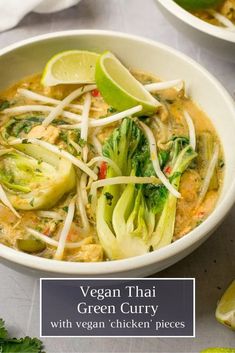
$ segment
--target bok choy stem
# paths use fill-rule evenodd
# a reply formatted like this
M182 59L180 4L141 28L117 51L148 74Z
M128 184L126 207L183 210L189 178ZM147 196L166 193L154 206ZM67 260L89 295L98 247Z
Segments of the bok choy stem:
M167 245L171 243L173 237L176 212L177 200L175 196L169 193L164 207L156 228L154 232L151 240L151 244L154 250L158 249ZM191 162L197 155L194 151L191 146L188 145L181 151L175 161L170 177L172 185L178 190L180 185L181 174L185 171Z

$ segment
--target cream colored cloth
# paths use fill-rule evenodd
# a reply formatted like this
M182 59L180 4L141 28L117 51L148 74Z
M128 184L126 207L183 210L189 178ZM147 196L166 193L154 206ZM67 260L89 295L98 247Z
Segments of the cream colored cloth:
M41 13L49 13L59 11L77 4L81 0L0 0L0 32L4 31L16 26L25 15L31 11Z

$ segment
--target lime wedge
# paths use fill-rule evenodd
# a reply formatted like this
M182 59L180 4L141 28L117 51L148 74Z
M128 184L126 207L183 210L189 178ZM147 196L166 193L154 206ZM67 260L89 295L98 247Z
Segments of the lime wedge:
M210 348L206 349L200 352L201 353L235 353L235 348Z
M232 329L235 330L235 279L223 295L221 299L218 304L216 311L216 317L218 321Z
M106 102L117 110L122 111L138 105L142 105L143 109L139 114L152 114L157 110L160 104L144 87L140 82L136 80L126 67L110 52L105 52L98 60L96 66L96 71L95 75L96 79L96 83L100 91Z
M177 3L184 8L188 10L197 10L204 9L213 8L219 5L224 1L222 0L175 0L176 4Z
M97 60L100 56L97 54L92 52L76 50L67 51L61 52L52 57L47 63L44 69L42 77L41 82L44 86L54 86L60 84L86 84L95 82L95 69Z

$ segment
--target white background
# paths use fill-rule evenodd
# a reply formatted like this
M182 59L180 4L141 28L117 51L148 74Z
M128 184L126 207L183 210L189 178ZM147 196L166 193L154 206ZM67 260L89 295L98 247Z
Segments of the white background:
M197 352L210 346L235 346L235 334L217 323L214 317L214 313L217 301L231 280L235 278L235 218L235 208L233 210L219 229L209 240L190 256L167 270L160 273L159 277L196 277L196 312L197 316L196 327L197 339L129 338L117 338L73 339L69 338L53 339L44 339L47 353L55 353L128 352L186 353ZM153 0L84 0L77 6L54 15L43 15L29 14L16 29L0 34L0 48L7 45L31 36L53 31L71 29L107 29L126 32L144 36L169 45L189 55L208 69L227 87L228 91L232 94L235 88L235 65L226 63L182 36L171 27L158 11ZM4 318L12 335L23 336L27 335L34 336L39 336L39 280L19 274L0 264L0 317Z

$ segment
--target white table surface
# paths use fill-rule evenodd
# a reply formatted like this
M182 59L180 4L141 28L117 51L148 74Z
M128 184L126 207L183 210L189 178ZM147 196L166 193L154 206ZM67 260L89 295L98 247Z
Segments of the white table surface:
M235 207L223 224L209 240L196 251L181 262L162 272L157 276L166 277L195 277L197 290L196 313L197 317L196 324L196 339L130 338L102 338L84 339L76 338L44 339L47 353L80 353L103 352L107 353L116 352L132 352L183 353L198 352L203 348L211 346L235 346L235 333L217 323L214 317L216 303L224 289L235 276ZM175 31L167 22L159 12L152 0L84 0L77 6L54 15L44 15L30 14L22 21L18 27L7 32L0 34L0 48L28 37L54 31L70 29L106 29L125 32L144 36L164 43L180 50L195 59L214 74L227 88L231 95L235 89L235 65L224 62L217 58L212 54L202 49ZM5 319L12 335L23 336L27 335L34 336L39 336L39 280L17 273L0 264L0 317Z

